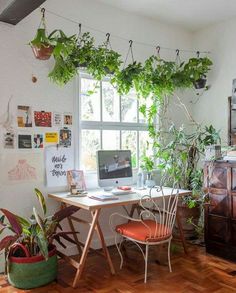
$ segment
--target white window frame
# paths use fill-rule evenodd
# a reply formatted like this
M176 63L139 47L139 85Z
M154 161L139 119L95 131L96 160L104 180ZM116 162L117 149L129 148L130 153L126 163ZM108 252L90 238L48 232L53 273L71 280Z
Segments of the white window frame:
M100 83L100 121L92 121L82 120L81 101L81 81L80 83L81 78L86 78L94 80L94 78L86 72L80 71L77 78L76 86L77 90L75 105L75 113L78 118L74 120L78 127L76 131L78 133L75 137L76 142L75 145L75 156L77 159L75 163L76 167L81 168L82 143L81 142L82 134L82 130L87 129L96 130L100 130L101 150L103 146L102 135L102 130L120 130L120 150L122 145L122 137L121 132L122 130L133 131L137 131L137 167L132 170L137 170L140 166L140 161L139 138L139 131L148 131L148 123L142 123L138 122L140 114L139 109L139 101L137 98L137 122L121 122L121 96L119 96L120 114L120 121L116 122L106 122L102 121L103 117L102 118L103 113L102 92L102 81L107 81L111 80L107 77L103 79ZM92 174L96 173L96 171L86 171L86 174Z

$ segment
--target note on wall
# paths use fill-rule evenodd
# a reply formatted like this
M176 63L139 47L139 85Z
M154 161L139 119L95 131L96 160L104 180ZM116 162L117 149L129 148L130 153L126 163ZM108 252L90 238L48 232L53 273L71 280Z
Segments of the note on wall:
M67 184L67 171L73 169L74 165L73 160L73 149L69 148L53 146L45 148L45 160L46 172L47 186L51 187L62 186L66 186Z

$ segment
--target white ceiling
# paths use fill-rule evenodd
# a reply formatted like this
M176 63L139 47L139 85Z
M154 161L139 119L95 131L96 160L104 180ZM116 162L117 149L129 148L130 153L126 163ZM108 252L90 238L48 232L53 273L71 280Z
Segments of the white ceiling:
M96 0L113 6L139 15L144 16L163 22L180 26L191 31L196 31L212 24L233 18L236 14L236 0Z

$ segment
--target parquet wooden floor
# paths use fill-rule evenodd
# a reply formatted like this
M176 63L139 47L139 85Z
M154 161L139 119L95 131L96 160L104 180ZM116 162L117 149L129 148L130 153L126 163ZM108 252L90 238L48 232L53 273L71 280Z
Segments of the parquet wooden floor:
M78 288L74 289L69 286L72 282L75 272L73 268L64 262L59 264L59 274L58 281L44 287L25 291L10 287L2 274L0 277L0 293L18 293L22 292L43 293L85 293L89 292L106 293L131 293L152 292L163 293L167 292L180 293L225 293L236 292L236 264L205 253L205 248L196 246L189 246L189 256L185 256L181 248L172 252L172 266L173 272L169 273L167 265L160 265L155 260L154 250L152 251L149 264L148 280L147 284L143 284L144 263L141 254L133 247L128 247L123 269L119 271L119 257L116 251L115 247L111 247L110 251L117 273L115 276L111 276L105 260L100 256L93 254L89 256L83 278L80 282Z

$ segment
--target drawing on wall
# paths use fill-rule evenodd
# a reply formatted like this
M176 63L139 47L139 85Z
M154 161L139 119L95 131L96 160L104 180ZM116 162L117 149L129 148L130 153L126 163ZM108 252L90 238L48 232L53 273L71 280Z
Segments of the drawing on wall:
M13 131L9 131L9 132L4 133L3 146L6 149L13 149L14 147L14 143L15 135Z
M53 187L58 186L67 186L67 171L72 169L73 167L73 152L71 148L67 148L54 146L49 147L45 148L45 164L46 170L47 186Z
M82 190L86 190L86 186L84 176L84 174L82 170L70 170L68 171L67 172L67 177L69 188L72 185L76 185L76 188Z
M45 142L48 143L58 143L58 132L46 132L45 135Z
M72 114L68 113L69 114L64 114L64 125L72 125Z
M27 106L22 106L18 105L17 110L17 119L18 127L32 127L32 116L31 107Z
M54 112L53 118L53 122L54 126L58 126L61 127L62 125L62 113L58 113Z
M64 128L60 130L60 140L59 144L62 146L66 147L70 147L71 145L71 130L67 128Z
M18 148L21 149L27 149L32 148L32 139L31 135L27 135L19 134L18 137Z
M36 148L43 148L43 134L34 134L33 141L33 147Z
M52 125L52 120L51 122L52 117L52 113L51 112L39 111L34 111L34 114L35 126L40 127L51 127Z
M0 118L0 125L4 128L9 132L13 131L13 116L10 112L10 104L13 96L11 96L8 101L7 108L6 112L1 115Z
M44 156L43 152L31 153L33 152L21 152L15 153L6 153L2 154L0 162L0 167L2 171L0 178L0 184L4 185L19 184L32 181L38 184L43 183L44 179Z

